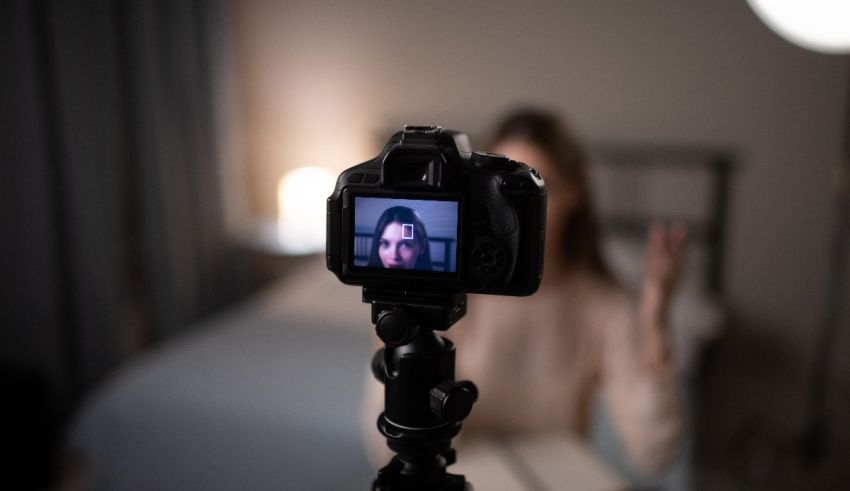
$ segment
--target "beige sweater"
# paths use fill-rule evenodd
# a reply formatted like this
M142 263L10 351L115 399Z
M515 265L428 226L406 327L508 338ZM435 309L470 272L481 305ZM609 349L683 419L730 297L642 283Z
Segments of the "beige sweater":
M483 435L509 435L559 432L582 436L587 434L593 397L600 389L628 456L635 467L649 474L657 473L674 456L683 432L682 398L679 382L673 368L661 371L648 369L640 357L641 341L636 325L635 303L626 293L589 275L577 275L568 279L547 281L536 295L528 297L471 296L467 316L446 334L457 344L457 380L473 380L479 390L479 399L465 423L458 443ZM389 454L374 425L383 403L382 385L371 379L366 397L364 416L369 422L367 433L373 456L383 462Z

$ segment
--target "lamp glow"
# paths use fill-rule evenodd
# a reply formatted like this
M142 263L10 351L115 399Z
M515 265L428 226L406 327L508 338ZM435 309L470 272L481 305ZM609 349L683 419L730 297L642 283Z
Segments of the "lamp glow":
M305 254L324 250L325 244L326 198L334 190L335 178L328 170L320 167L302 167L291 171L281 177L277 188L278 210L278 239L284 251L294 254Z
M850 1L846 0L747 0L751 7L762 21L772 30L790 42L804 48L824 53L850 53Z

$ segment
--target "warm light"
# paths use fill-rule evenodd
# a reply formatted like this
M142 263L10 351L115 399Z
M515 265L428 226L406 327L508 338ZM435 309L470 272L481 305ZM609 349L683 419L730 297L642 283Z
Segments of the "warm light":
M325 229L326 199L334 189L335 179L332 173L322 167L302 167L289 172L280 179L277 190L278 206L278 235L282 247L287 253L304 254L323 250L325 246Z
M747 0L751 7L766 25L785 39L804 48L825 53L850 53L850 1L846 0Z

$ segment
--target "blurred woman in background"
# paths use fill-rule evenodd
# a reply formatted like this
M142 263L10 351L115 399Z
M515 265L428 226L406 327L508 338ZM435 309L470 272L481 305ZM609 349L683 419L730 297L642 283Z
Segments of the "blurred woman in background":
M614 278L602 254L600 232L587 174L585 151L557 117L544 111L524 110L507 115L495 129L490 149L539 169L548 190L547 231L543 281L539 291L530 297L474 296L469 300L468 315L446 334L457 343L457 378L475 381L480 397L464 425L461 441L483 436L522 436L558 433L586 438L588 434L594 398L600 391L631 465L645 475L657 475L676 454L684 432L683 396L671 350L668 310L684 257L685 228L654 226L649 231L645 275L640 293L632 296ZM383 401L378 388L369 397L367 416L374 423ZM372 447L383 445L383 441L370 424Z

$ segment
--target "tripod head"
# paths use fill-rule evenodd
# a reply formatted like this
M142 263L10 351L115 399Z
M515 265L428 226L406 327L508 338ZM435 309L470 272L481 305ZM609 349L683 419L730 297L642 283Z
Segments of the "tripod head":
M397 455L380 471L372 490L388 491L409 490L472 490L464 477L446 473L446 467L455 462L455 454L450 441L461 430L461 421L467 417L479 393L471 381L454 381L455 361L455 347L450 340L437 335L434 331L444 331L466 314L466 295L462 292L448 294L387 291L364 288L362 301L372 303L372 318L378 336L386 345L375 353L372 362L373 375L385 385L385 410L378 418L378 429L387 439L388 445Z

